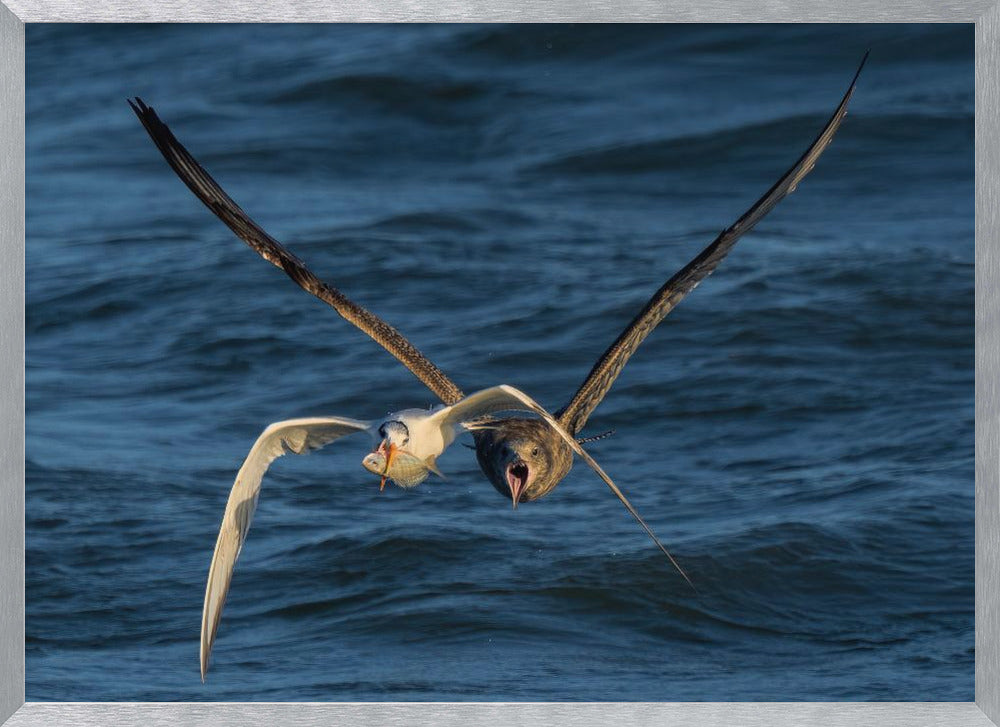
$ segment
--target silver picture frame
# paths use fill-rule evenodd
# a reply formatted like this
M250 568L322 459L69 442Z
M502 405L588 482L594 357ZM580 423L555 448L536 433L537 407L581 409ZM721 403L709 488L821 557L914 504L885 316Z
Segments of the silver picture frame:
M851 725L977 727L1000 724L1000 72L1000 0L905 0L889 5L875 0L803 0L795 4L762 0L681 0L668 4L654 0L584 3L569 0L495 0L489 4L455 0L395 3L384 0L358 0L344 5L312 0L265 3L248 0L128 0L89 3L82 0L3 0L0 12L0 246L7 264L0 268L0 399L3 415L0 427L0 723L13 727L49 725L225 725L434 724L601 725L605 724L823 726ZM66 22L385 22L389 21L764 22L958 22L975 24L976 111L975 420L976 585L975 702L685 703L25 703L24 461L25 23Z

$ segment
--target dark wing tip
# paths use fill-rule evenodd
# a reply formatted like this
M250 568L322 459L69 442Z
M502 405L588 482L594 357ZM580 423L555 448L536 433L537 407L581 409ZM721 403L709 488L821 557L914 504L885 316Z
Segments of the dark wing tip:
M132 110L162 152L166 154L166 150L162 146L165 140L165 126L158 116L153 108L145 103L139 96L127 100Z
M872 49L868 48L865 52L861 60L854 76L851 83L851 88L855 85L859 77L861 72L865 65L868 59Z
M153 111L140 97L137 96L132 98L126 99L133 111L141 118Z

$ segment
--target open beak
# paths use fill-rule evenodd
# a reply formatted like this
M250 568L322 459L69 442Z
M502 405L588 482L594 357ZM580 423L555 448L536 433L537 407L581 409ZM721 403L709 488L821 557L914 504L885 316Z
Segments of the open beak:
M384 439L376 451L385 455L385 467L383 471L380 486L380 492L384 489L388 476L393 458L398 450L398 448L395 444L391 443L386 448L386 443Z
M506 480L511 493L513 508L516 509L521 495L528 482L529 472L528 464L518 459L508 464L506 468Z

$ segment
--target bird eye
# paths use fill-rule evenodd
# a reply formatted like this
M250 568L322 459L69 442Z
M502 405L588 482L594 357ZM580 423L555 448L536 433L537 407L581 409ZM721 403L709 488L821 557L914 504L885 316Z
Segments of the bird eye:
M538 456L539 452L539 448L538 447L534 447L531 452L532 456Z

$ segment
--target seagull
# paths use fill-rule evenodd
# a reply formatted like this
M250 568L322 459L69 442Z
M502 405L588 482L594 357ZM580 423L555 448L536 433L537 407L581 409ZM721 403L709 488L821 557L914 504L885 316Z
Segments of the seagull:
M371 337L393 355L443 401L443 405L428 410L408 409L393 413L380 420L366 421L342 417L318 417L294 419L271 424L261 433L239 471L229 496L209 570L203 607L200 659L203 682L236 562L246 538L258 499L262 480L272 461L286 453L307 454L351 434L365 432L382 442L363 461L364 468L391 480L406 488L423 482L429 470L437 473L436 459L462 429L471 430L501 411L530 411L551 428L568 449L579 455L615 493L668 558L677 563L613 481L580 445L590 439L577 440L563 429L556 418L526 394L506 384L466 395L392 326L316 277L302 262L256 224L185 149L152 109L139 98L128 102L169 164L195 195L257 253L287 273L297 284L333 307L340 315Z
M513 504L535 500L549 493L570 471L575 453L593 469L693 588L693 583L617 486L580 444L602 437L575 438L640 344L674 307L719 265L736 243L799 185L839 130L867 57L867 51L838 107L813 143L783 176L734 223L669 280L655 294L609 348L604 352L567 405L553 415L514 387L503 385L472 394L485 411L528 410L539 419L482 417L459 423L473 433L479 465L497 491L510 498ZM332 306L344 318L374 339L411 371L443 402L445 409L459 405L466 397L458 386L391 326L315 276L306 266L252 220L184 148L153 110L138 98L128 102L172 168L200 200L256 252L283 271L302 288ZM202 627L202 680L232 571L232 564L215 576L220 547L225 534L234 564L250 523L235 517L246 501L231 494L209 576ZM363 462L370 471L386 473L395 455L401 482L417 484L428 475L421 471L420 458L403 450L408 425L405 429L378 427L382 442ZM285 440L269 430L287 423L279 423L266 429L246 460L256 459L261 478L268 464L285 451ZM371 431L372 423L339 419L327 425L334 434L327 442L356 431ZM309 433L300 433L293 442L303 453L312 447ZM226 531L231 508L233 525ZM387 418L383 425L400 419Z
M737 242L800 184L830 143L847 113L847 108L869 53L865 53L847 90L830 119L806 151L759 200L656 292L600 358L569 402L556 415L565 430L574 435L582 429L594 409L603 400L630 357L649 334L677 304L717 267ZM254 224L196 163L151 110L139 101L133 107L174 169L202 201L260 254L281 268L303 288L329 303L345 318L375 338L418 376L446 404L458 403L464 394L448 377L412 347L406 350L410 357L402 356L390 343L401 337L392 328L393 339L380 339L339 293L331 289L306 270L304 265ZM474 434L477 459L483 472L498 491L512 499L513 505L540 498L552 490L570 470L573 459L571 450L551 427L535 419L510 419L480 424ZM365 461L374 470L387 458L376 450Z
M559 425L572 436L578 433L608 392L629 359L649 334L677 304L719 265L740 238L748 232L782 200L796 189L831 142L845 116L858 79L869 54L866 51L847 90L830 118L813 142L791 168L731 226L721 233L692 260L660 287L609 348L602 354L572 398L556 415ZM562 437L536 419L510 418L498 423L483 423L474 433L477 458L481 468L497 491L511 498L514 506L519 502L535 500L549 493L566 475L572 467L573 453Z

